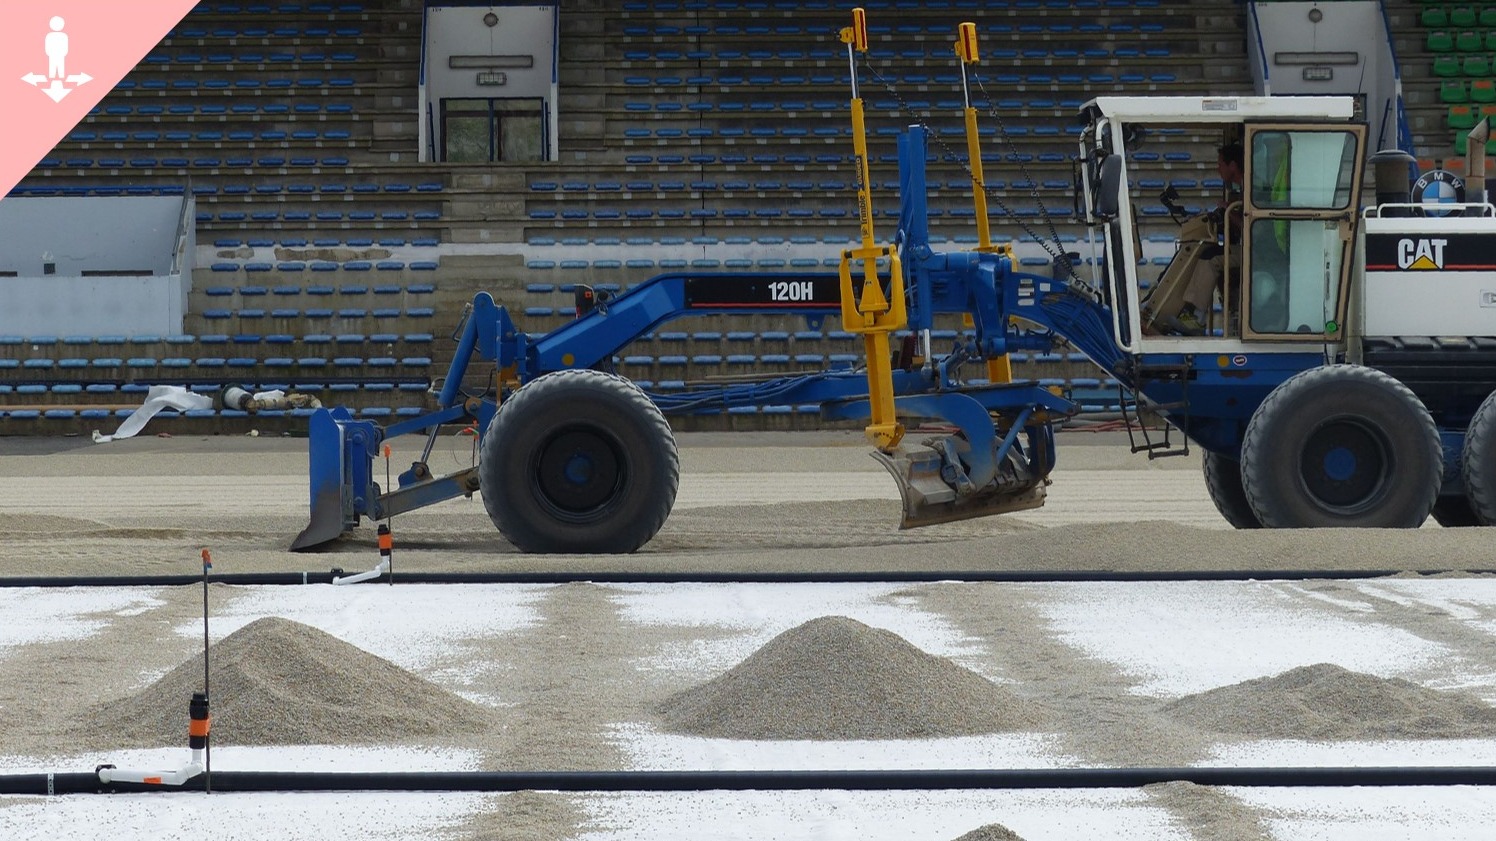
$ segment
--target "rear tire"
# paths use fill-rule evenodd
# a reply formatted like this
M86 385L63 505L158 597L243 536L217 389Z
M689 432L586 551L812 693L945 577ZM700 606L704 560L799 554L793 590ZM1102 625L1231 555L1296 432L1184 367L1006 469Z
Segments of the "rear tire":
M1255 411L1247 427L1241 458L1244 494L1263 525L1270 528L1334 527L1418 528L1429 517L1442 483L1442 451L1438 433L1429 411L1405 385L1377 370L1355 365L1332 365L1301 372L1279 385Z
M1496 525L1496 392L1492 392L1482 403L1475 413L1467 430L1461 461L1462 476L1466 489L1469 506L1481 525Z
M639 388L619 376L593 370L577 369L549 373L524 385L502 403L482 438L479 473L484 506L502 535L522 551L536 553L631 553L655 536L672 509L680 477L676 441L662 413Z
M1467 497L1461 496L1440 496L1434 506L1431 513L1433 518L1441 527L1450 528L1472 527L1482 525L1478 517L1471 506Z
M1225 520L1236 529L1259 529L1264 527L1248 501L1243 487L1240 462L1206 449L1203 460L1203 470L1206 486L1211 499Z

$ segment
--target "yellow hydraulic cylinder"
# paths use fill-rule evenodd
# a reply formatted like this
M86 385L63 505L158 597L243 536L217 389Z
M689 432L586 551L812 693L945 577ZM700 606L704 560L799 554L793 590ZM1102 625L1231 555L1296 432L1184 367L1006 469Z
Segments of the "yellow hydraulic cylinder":
M964 103L964 118L967 147L973 190L974 208L978 231L978 251L989 252L993 250L991 239L982 162L978 133L976 109L972 106L966 72L966 65L976 63L979 59L975 23L965 22L958 25L958 36L955 47L961 62Z
M1012 367L1009 355L1004 354L995 358L987 359L988 382L995 383L1009 383L1013 381Z
M966 67L980 60L975 23L970 22L959 23L955 49L961 64L964 105L964 117L968 156L973 189L974 213L977 225L978 243L976 250L980 252L1002 252L1003 248L992 245L976 111L971 102ZM1010 358L1005 354L997 358L987 360L988 380L994 383L1013 382Z
M843 251L840 264L842 326L846 331L863 335L867 365L871 422L865 430L870 442L880 450L888 451L897 446L905 431L895 413L889 334L908 323L900 258L894 248L877 245L874 237L867 146L863 105L857 87L856 52L867 52L868 44L865 10L854 8L852 26L841 30L840 40L847 45L852 84L851 105L860 242L859 247ZM888 259L889 281L886 294L878 272L879 259ZM861 288L854 290L852 272L855 261L862 262Z

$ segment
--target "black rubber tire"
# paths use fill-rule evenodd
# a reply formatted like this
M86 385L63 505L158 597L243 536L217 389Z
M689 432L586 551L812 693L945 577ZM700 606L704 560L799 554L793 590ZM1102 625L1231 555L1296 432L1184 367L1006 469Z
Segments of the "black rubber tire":
M1467 431L1461 459L1461 468L1470 508L1481 525L1496 525L1496 392L1492 392L1482 403L1473 416Z
M1431 513L1433 518L1443 528L1457 528L1478 526L1482 524L1471 506L1468 498L1464 496L1440 496L1435 503Z
M1249 503L1263 525L1270 528L1339 527L1417 528L1427 520L1440 490L1442 477L1442 447L1433 419L1421 401L1403 384L1379 370L1353 365L1333 365L1303 371L1277 386L1254 412L1246 430L1241 459L1243 486Z
M1240 462L1220 454L1205 450L1202 467L1207 490L1211 499L1225 520L1236 529L1259 529L1263 527L1248 501L1243 487Z
M673 508L679 481L679 461L675 439L661 411L639 388L621 376L577 368L536 377L502 402L481 441L479 476L484 505L501 534L521 551L533 553L631 553L654 537Z

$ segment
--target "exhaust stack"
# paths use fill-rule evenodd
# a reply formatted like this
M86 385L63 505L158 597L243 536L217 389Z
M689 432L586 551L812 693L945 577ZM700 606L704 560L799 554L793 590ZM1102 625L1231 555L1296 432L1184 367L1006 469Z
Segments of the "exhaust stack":
M1486 180L1486 143L1489 138L1490 130L1488 118L1482 118L1467 134L1466 201L1472 203L1483 203L1487 201Z

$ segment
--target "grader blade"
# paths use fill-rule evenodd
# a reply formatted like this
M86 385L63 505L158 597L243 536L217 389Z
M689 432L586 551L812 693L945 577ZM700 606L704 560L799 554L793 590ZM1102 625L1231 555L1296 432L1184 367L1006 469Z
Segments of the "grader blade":
M909 451L901 447L890 453L875 450L872 455L891 473L899 488L902 503L901 530L1042 507L1046 496L1046 482L1041 480L1031 485L1005 487L993 484L963 493L947 481L948 462L938 451L927 449Z
M320 409L311 416L308 429L309 441L310 521L290 545L292 551L313 550L339 538L358 521L348 500L351 495L350 471L346 459L344 426L338 421L350 418L345 410L340 408L333 410Z

